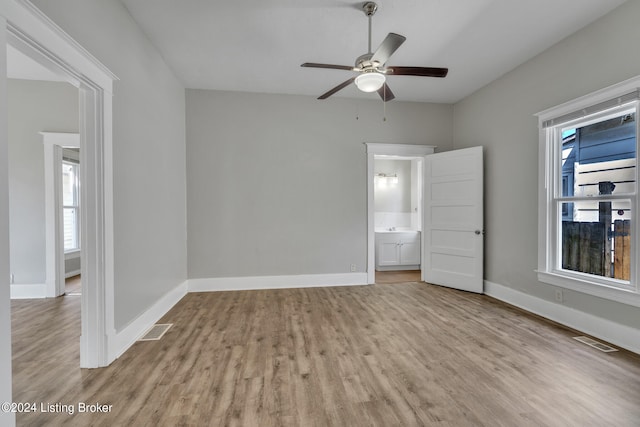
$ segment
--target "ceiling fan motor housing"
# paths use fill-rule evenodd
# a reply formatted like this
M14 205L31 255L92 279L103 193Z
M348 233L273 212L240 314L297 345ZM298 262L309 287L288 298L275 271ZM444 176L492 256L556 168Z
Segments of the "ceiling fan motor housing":
M370 61L374 54L370 53L366 53L358 57L355 62L355 67L363 71L371 71L377 69L381 64L376 61Z

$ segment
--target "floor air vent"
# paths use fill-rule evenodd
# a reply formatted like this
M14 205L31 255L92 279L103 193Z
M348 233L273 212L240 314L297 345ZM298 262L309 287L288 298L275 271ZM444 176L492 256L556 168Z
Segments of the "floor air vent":
M613 352L618 351L618 350L610 346L597 341L585 336L577 336L579 337L574 337L574 339L592 347L604 352Z
M156 324L150 328L142 337L137 340L139 341L149 341L160 340L166 332L173 324Z

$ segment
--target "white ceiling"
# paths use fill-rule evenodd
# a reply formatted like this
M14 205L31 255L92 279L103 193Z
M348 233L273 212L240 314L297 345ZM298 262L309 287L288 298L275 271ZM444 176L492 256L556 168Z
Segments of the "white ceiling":
M336 70L300 68L302 62L317 62L352 66L356 58L367 51L367 18L361 10L362 2L340 0L121 0L187 88L193 88L288 94L319 95L351 77L353 72ZM389 61L387 65L448 67L451 71L445 79L405 76L390 76L388 82L398 100L455 103L623 3L622 0L380 0L378 12L373 18L373 50L390 31L406 36L407 40ZM362 94L352 85L334 96L376 98L377 94Z

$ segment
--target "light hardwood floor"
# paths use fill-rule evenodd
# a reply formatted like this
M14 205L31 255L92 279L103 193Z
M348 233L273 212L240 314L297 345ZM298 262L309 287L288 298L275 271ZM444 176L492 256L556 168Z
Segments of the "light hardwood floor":
M409 282L421 282L421 270L399 270L397 271L375 271L375 283L378 284L406 283Z
M77 296L81 295L81 275L77 275L67 278L65 281L65 294L68 295L77 295Z
M80 402L113 404L111 414L18 414L18 425L189 426L618 426L640 425L640 357L627 352L602 353L571 339L576 333L484 296L418 283L390 285L187 294L160 322L175 324L160 341L137 343L108 368L85 370L78 369L79 298L67 297L38 301L13 301L14 401L76 404Z

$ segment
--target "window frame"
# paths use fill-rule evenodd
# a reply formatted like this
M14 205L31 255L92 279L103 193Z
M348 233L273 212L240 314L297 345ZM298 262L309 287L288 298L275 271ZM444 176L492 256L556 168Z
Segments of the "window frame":
M81 238L80 234L81 230L80 223L80 193L79 182L80 166L79 162L71 161L64 158L60 164L61 169L66 165L70 165L75 169L73 187L75 205L66 205L63 201L62 209L63 213L61 218L64 218L64 213L65 209L75 209L75 239L77 243L76 247L68 249L63 248L65 256L66 255L81 251ZM63 222L62 232L63 240L63 246L64 244L64 220ZM63 188L62 188L61 197L64 192ZM64 185L61 180L61 185Z
M638 195L639 176L638 153L640 130L640 76L628 80L536 114L539 120L538 241L538 267L536 271L539 281L545 283L638 307L640 307L640 288L638 284L638 260L640 237L637 218L639 210ZM591 197L562 197L562 130L575 125L583 126L592 121L602 121L605 117L632 108L636 111L636 191L632 194L627 194ZM582 199L592 201L618 199L630 200L632 212L631 219L632 240L630 280L628 284L621 280L561 269L559 262L561 242L559 238L562 214L561 202L574 202ZM633 99L629 100L629 94L634 92Z

